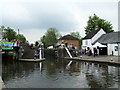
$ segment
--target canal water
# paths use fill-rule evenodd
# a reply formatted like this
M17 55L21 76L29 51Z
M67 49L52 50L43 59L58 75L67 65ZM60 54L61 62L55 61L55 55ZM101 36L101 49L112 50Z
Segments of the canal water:
M110 66L106 64L93 63L80 61L73 61L71 65L68 68L67 65L69 62L69 60L59 59L52 57L48 57L47 56L46 61L40 62L24 62L11 60L10 58L4 59L3 58L2 71L2 76L5 84L7 88L118 88L120 84L119 79L120 74L119 73L120 67L116 66Z

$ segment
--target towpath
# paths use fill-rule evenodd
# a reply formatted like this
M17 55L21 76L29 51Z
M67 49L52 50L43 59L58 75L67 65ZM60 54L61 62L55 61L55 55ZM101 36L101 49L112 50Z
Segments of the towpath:
M80 55L79 57L73 57L72 59L69 57L65 57L65 59L74 60L86 61L93 62L105 63L117 65L120 65L120 57L118 56L105 56L107 55L103 56L104 55L93 57L95 56L91 56L83 55L81 59Z

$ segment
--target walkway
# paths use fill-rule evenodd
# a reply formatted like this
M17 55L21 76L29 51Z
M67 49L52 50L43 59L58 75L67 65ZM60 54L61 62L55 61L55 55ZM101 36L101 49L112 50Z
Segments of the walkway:
M83 55L81 59L80 55L79 57L73 57L72 60L78 60L85 61L94 62L105 63L117 65L120 65L120 57L116 56L101 56L103 55L99 56L95 56L97 57ZM72 59L69 57L65 57L65 59L70 59L68 60Z

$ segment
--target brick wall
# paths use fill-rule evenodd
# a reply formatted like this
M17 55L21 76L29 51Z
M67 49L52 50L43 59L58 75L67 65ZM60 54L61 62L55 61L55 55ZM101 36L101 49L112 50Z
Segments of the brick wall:
M79 48L79 41L77 40L62 40L58 42L63 42L63 43L67 42L69 46L70 45L72 44L76 47Z

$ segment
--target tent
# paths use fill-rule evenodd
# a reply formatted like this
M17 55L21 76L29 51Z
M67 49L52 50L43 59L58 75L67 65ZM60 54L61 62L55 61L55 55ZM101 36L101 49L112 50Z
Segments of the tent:
M108 47L106 45L102 45L102 44L98 42L96 43L91 47Z

